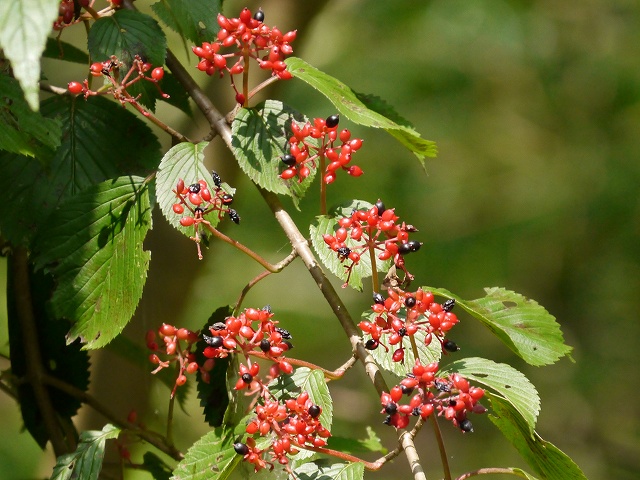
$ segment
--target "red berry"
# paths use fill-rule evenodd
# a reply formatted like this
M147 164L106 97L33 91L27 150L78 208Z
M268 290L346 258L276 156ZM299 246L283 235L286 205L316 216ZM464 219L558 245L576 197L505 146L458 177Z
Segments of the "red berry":
M164 75L164 71L163 67L157 67L152 71L151 76L154 80L158 81L162 79Z
M182 214L184 211L184 207L182 204L178 203L179 204L174 204L172 208L173 208L174 213L178 214Z
M184 375L179 375L176 380L176 385L181 386L185 384L187 380L187 377Z
M193 225L195 220L191 217L184 217L180 219L180 223L183 227L187 227Z
M90 67L90 73L94 76L98 76L102 75L103 65L99 62L94 62Z
M73 81L68 83L68 88L69 92L76 95L82 93L84 87L81 83L76 81Z

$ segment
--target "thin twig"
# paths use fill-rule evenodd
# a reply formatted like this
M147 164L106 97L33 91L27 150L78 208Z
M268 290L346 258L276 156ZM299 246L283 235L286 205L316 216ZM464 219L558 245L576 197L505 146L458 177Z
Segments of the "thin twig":
M451 480L451 474L449 465L445 446L441 431L438 423L436 415L431 415L431 420L438 446L444 473L445 477L445 480Z
M499 468L484 468L474 471L466 473L456 478L455 480L464 480L471 477L476 476L488 474L505 474L512 475L524 478L529 478L524 475L514 468Z

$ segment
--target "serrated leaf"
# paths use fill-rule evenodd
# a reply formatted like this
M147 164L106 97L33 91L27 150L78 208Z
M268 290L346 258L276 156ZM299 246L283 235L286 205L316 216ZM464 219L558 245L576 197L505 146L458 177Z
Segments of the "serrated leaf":
M42 227L50 213L56 209L62 202L88 187L108 179L128 174L145 175L157 167L160 157L158 140L147 126L132 113L113 102L101 97L91 97L86 101L82 98L67 96L57 96L42 102L41 114L46 118L54 119L62 124L62 143L45 167L36 160L0 151L0 229L4 237L16 244L26 242Z
M60 60L63 60L75 63L88 64L89 62L89 56L85 51L80 49L69 43L63 41L58 38L53 38L49 37L46 42L46 46L43 53L43 57Z
M424 161L426 157L435 157L437 152L436 146L434 142L423 139L416 131L411 128L397 123L374 110L370 109L359 99L357 94L349 87L335 78L317 69L299 58L291 57L285 60L288 69L294 77L303 81L320 92L335 106L339 113L355 123L374 128L381 128L385 130L416 155L424 169Z
M120 429L108 423L101 431L86 431L81 433L80 438L80 442L75 452L59 456L51 476L51 480L68 480L72 478L79 478L83 480L98 480L104 456L105 441L109 439L114 439L118 437Z
M269 384L269 390L278 399L284 399L296 397L303 391L308 392L310 399L317 405L321 407L321 413L319 419L323 426L329 430L331 429L333 408L331 396L323 374L320 370L312 370L306 367L301 367L294 370L293 374L287 375L281 375Z
M279 177L284 165L281 160L284 155L289 153L289 145L288 141L291 135L291 123L295 122L299 125L303 125L308 121L303 115L278 101L268 100L250 109L243 108L239 110L232 124L232 146L234 154L241 168L253 182L268 191L291 196L297 209L299 201L304 195L312 182L318 169L309 163L310 175L300 183L295 177L286 181Z
M204 42L209 42L216 38L219 27L217 20L217 16L221 11L221 0L161 0L151 6L154 12L167 26L176 32L185 40L189 40L196 44L200 44Z
M434 294L448 298L455 298L457 305L479 320L513 351L528 363L537 366L554 363L563 356L570 354L573 349L565 344L561 330L554 317L543 307L533 300L529 299L518 293L497 287L485 288L486 296L475 300L464 300L445 289L422 287L426 290L431 290Z
M61 124L57 119L46 118L41 114L32 110L26 102L17 80L6 75L0 74L0 97L3 101L0 107L0 127L2 131L0 138L0 149L10 152L33 157L38 157L44 164L60 144L62 133Z
M34 272L29 264L28 285L16 284L15 258L9 255L9 267L7 271L7 307L11 369L16 378L22 378L28 373L27 362L34 360L27 358L24 346L25 342L21 326L23 319L18 313L18 298L24 297L25 289L30 299L30 308L33 312L34 327L38 337L27 340L36 346L41 363L40 368L49 375L75 387L80 391L86 391L89 383L89 358L87 352L81 350L79 342L66 346L65 336L70 326L68 321L53 316L46 306L54 289L53 278L41 271ZM43 450L50 439L41 410L30 382L20 382L17 387L18 398L24 426ZM81 403L79 399L53 387L46 387L50 401L58 422L70 428L69 432L75 432L70 419L76 415ZM78 439L70 438L74 443Z
M518 451L531 468L545 480L586 480L585 475L571 459L553 444L542 439L537 433L532 430L527 422L511 404L498 396L487 394L491 402L491 408L493 415L489 415L490 419Z
M332 463L326 459L322 459L307 463L299 467L294 470L295 477L300 480L359 480L363 479L364 473L364 464L359 462L353 463Z
M204 167L204 150L209 142L201 142L197 144L183 142L171 148L161 160L156 179L156 194L160 208L164 216L171 225L188 237L193 237L194 227L182 227L179 222L184 215L179 215L174 212L172 207L176 203L177 198L174 192L179 179L183 179L187 186L192 183L196 183L203 178L209 186L214 185L211 173ZM203 216L214 228L220 220L217 212L213 211ZM233 189L224 188L228 193L233 194Z
M415 363L415 356L409 338L404 338L402 344L404 351L404 362L393 362L392 357L395 350L401 347L401 344L390 346L388 351L380 344L376 349L369 351L372 355L379 367L399 377L405 377ZM425 331L419 330L414 335L421 363L426 364L439 361L442 354L442 348L439 341L432 339L429 345L425 345ZM377 316L376 312L370 311L363 312L363 317L370 322L374 323ZM403 309L395 314L403 321L405 317L406 313Z
M389 451L382 444L380 439L375 432L370 426L366 426L367 438L363 439L356 439L332 436L328 440L328 448L350 454L360 454L369 452L385 454Z
M346 247L361 254L360 261L351 268L350 275L347 269L353 262L349 259L342 261L338 254L329 247L322 238L324 234L334 235L339 226L338 220L343 217L349 217L354 210L369 210L373 205L368 202L360 200L352 200L331 208L327 216L318 216L310 226L310 237L312 245L322 263L328 270L354 289L361 291L363 287L362 278L371 277L372 273L371 261L368 250L357 249L363 242L357 242L349 238L345 241ZM391 260L382 261L376 258L376 265L377 271L387 271L391 265Z
M39 267L47 266L59 283L51 302L54 313L73 321L74 325L68 335L68 343L81 337L87 349L98 348L105 345L121 332L134 313L142 293L151 253L143 250L143 242L147 232L151 227L151 213L148 188L141 177L121 177L112 181L107 181L87 189L62 205L60 210L53 214L44 233L35 241L36 263Z
M103 17L96 21L89 32L88 39L88 48L93 61L101 61L108 60L113 54L127 66L131 65L134 58L137 54L146 62L150 63L154 66L164 65L167 47L166 40L164 33L156 21L150 16L137 11L122 9L110 16Z
M444 374L459 372L468 379L486 386L499 394L517 410L533 431L540 409L540 401L537 391L524 374L506 364L498 363L482 358L467 358L452 362L440 372Z
M0 47L12 65L13 73L23 90L27 103L33 111L37 111L39 107L38 85L40 78L40 57L44 49L47 36L51 30L53 22L58 18L59 0L22 0L20 1L0 1Z
M203 407L203 413L208 424L215 427L222 425L225 417L225 413L230 402L229 393L233 391L228 389L227 380L227 373L231 360L231 356L225 358L215 359L214 367L209 373L209 382L204 382L200 371L197 375L197 389L201 407ZM215 310L200 331L205 334L210 335L208 327L217 322L223 322L227 317L231 315L233 310L230 306L224 306ZM202 365L207 359L202 352L203 352L207 345L202 336L196 344L196 353L198 364ZM230 424L225 422L225 425L230 426Z
M173 473L172 480L222 480L227 478L242 458L233 448L235 436L234 431L218 427L201 437L187 452L184 458L178 465Z

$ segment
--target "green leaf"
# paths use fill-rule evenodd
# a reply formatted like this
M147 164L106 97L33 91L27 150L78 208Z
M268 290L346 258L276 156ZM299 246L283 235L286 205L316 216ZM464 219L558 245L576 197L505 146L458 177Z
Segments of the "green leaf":
M536 473L546 480L586 480L585 475L571 459L554 445L544 440L532 430L527 422L511 404L498 396L488 394L493 414L488 417L519 452L524 459Z
M294 470L295 477L299 480L359 480L363 479L364 473L364 464L359 462L355 463L333 463L326 459L322 459L307 463L299 467Z
M370 426L366 426L367 438L363 439L356 439L332 436L328 440L328 448L351 454L359 454L371 452L385 454L389 452L382 444L380 439L375 432Z
M401 346L400 344L390 346L388 351L380 344L376 349L369 351L372 355L379 367L399 377L405 377L407 373L415 363L415 357L409 339L405 338L402 343L404 350L404 362L393 362L392 358L393 352ZM429 345L425 345L425 331L419 330L414 335L421 362L425 364L439 361L442 355L442 348L439 341L432 339ZM363 318L374 324L377 316L378 315L371 310L363 312ZM396 314L401 321L405 319L406 311L402 309Z
M105 441L109 439L114 439L118 437L120 429L108 423L101 431L85 431L80 434L80 442L75 452L59 456L51 476L51 480L68 480L72 478L78 478L84 480L97 480L101 471L105 447Z
M520 294L499 287L485 288L486 296L475 300L464 300L445 289L422 287L426 290L431 290L434 294L447 298L454 298L460 307L479 320L513 351L528 363L537 366L554 363L559 359L572 351L572 347L566 346L560 328L554 317L535 301L527 298Z
M227 478L242 458L233 448L235 436L234 431L218 427L201 437L188 451L173 473L172 480L222 480Z
M34 316L34 326L38 336L27 341L36 346L43 371L55 378L75 387L80 391L86 391L89 383L89 358L87 352L82 351L79 341L66 346L65 336L70 326L68 321L53 316L47 304L55 287L52 277L41 271L34 272L29 264L27 285L16 283L16 259L9 255L7 275L7 306L11 371L17 378L22 378L28 373L27 362L33 360L27 358L24 346L25 342L22 325L23 320L18 313L18 299L27 293ZM22 382L17 385L17 390L24 426L43 450L50 439L41 410L35 396L32 386L29 382ZM46 387L49 397L58 422L70 428L69 432L74 432L71 419L76 415L81 403L79 399L53 387ZM76 438L70 440L76 442Z
M54 38L48 37L46 43L46 47L43 53L43 57L60 60L63 60L76 63L87 64L89 63L89 56L85 51L78 48L73 45L63 41L58 38Z
M283 168L282 157L289 153L288 142L291 135L291 123L295 122L299 125L303 125L308 121L303 115L278 101L268 100L250 109L243 108L239 110L232 124L232 146L234 154L242 170L258 185L268 191L291 196L296 207L312 182L317 170L313 165L309 165L311 174L301 183L295 178L288 180L284 180L279 176Z
M197 389L201 407L203 407L203 413L208 424L215 427L222 425L226 410L230 402L229 393L234 390L228 388L227 381L227 373L230 363L231 357L215 359L214 367L209 373L209 382L204 382L200 371L197 375ZM223 322L228 316L232 315L233 309L229 306L224 306L215 310L200 331L207 335L211 335L208 327L217 322ZM208 345L201 336L196 345L196 353L198 364L201 365L208 359L202 353ZM227 422L226 425L230 426Z
M160 146L157 139L146 125L132 113L114 102L100 97L91 97L86 101L82 98L67 96L57 96L42 102L41 114L62 124L62 143L46 166L35 160L0 151L0 229L4 237L16 244L28 241L46 222L47 218L62 202L88 187L108 179L128 174L146 175L157 167L160 159Z
M27 103L33 111L38 111L39 104L40 57L44 49L47 37L52 28L52 24L58 17L59 0L23 0L19 1L0 1L0 47L12 65L13 73L23 90Z
M132 316L141 297L151 253L143 250L143 241L151 225L151 211L149 201L148 188L141 177L122 177L90 187L64 204L49 220L48 226L36 240L35 249L39 254L35 260L40 267L47 265L59 283L51 302L54 312L73 321L74 325L68 335L68 343L80 337L86 344L85 349L98 348L105 345L121 332Z
M158 24L152 17L137 11L123 9L117 11L114 15L103 17L96 21L89 32L88 39L88 48L93 61L101 61L108 60L113 54L129 68L135 55L139 55L145 62L149 62L154 66L164 65L167 47L166 40L164 33Z
M209 42L215 39L219 28L217 21L217 15L221 12L222 0L161 0L151 6L154 12L167 26L176 32L184 39L199 44L205 42Z
M452 362L439 373L444 374L459 372L466 378L486 386L499 394L516 409L532 430L534 429L540 409L540 401L537 391L524 374L506 364L497 363L481 358L467 358Z
M204 165L204 150L209 142L202 142L195 144L185 142L174 146L162 157L156 179L156 194L161 211L168 222L175 228L188 237L193 236L194 227L182 227L179 222L184 215L177 215L171 207L176 203L177 198L174 192L179 179L183 179L187 186L201 179L205 180L209 186L214 185L211 174ZM214 227L220 222L217 211L212 211L203 217ZM233 195L234 190L223 183L223 190Z
M32 110L26 102L17 80L6 75L0 74L0 97L3 101L0 107L0 126L3 132L0 136L0 149L10 152L33 157L38 157L43 164L60 144L62 134L61 123L55 119L46 118L41 114Z
M353 200L330 208L328 216L318 216L310 226L310 238L313 247L324 266L335 275L347 284L358 291L362 291L363 286L362 279L372 276L372 269L369 251L355 248L363 243L347 238L345 243L348 248L361 254L360 262L352 267L350 275L347 269L353 262L348 259L341 261L339 255L329 247L323 239L324 234L334 235L339 226L338 220L343 217L349 217L354 210L369 210L373 205L365 201L359 200ZM376 271L387 271L391 265L391 260L382 261L376 258Z
M291 57L285 60L288 69L294 77L303 81L320 92L335 106L339 113L357 124L375 128L381 128L385 130L416 155L423 167L425 157L436 157L437 150L434 142L423 139L416 131L409 127L397 123L374 110L367 107L360 99L363 95L357 94L349 87L335 78L324 73L299 58ZM389 113L388 108L382 109L376 106L382 105L378 101L373 107L384 113Z

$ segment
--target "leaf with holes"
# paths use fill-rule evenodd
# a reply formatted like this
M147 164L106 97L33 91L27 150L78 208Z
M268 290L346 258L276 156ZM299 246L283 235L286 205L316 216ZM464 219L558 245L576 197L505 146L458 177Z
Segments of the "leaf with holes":
M0 1L0 48L11 63L14 76L20 82L25 98L31 110L38 111L39 105L40 57L45 47L46 39L51 29L52 23L57 19L60 0L32 0L10 1Z
M276 193L291 196L296 207L312 182L317 170L315 166L308 162L311 174L300 183L296 178L285 180L279 177L284 165L281 160L284 155L289 153L289 145L288 141L291 136L291 123L295 122L299 125L303 125L308 121L303 115L278 101L268 100L251 109L241 108L232 123L232 148L242 170L257 184L266 190ZM314 143L313 139L309 139L310 143Z
M500 397L488 394L492 413L489 418L518 451L523 458L540 477L547 480L586 480L586 476L571 459L553 444L542 439L536 432L532 430L527 422L511 404Z
M154 66L164 65L167 48L166 39L164 33L156 21L150 16L140 12L124 9L116 11L114 15L102 17L95 22L89 32L88 39L88 48L93 61L106 61L113 55L125 64L127 69L131 66L133 60L136 55L140 56L144 62L150 63Z
M313 247L325 267L344 282L344 286L348 285L357 290L362 291L362 279L372 276L371 260L368 249L361 248L362 241L357 242L348 237L345 243L347 248L360 254L360 260L349 269L353 262L348 258L344 259L337 252L332 250L323 239L324 234L334 235L339 227L338 222L340 218L351 216L353 210L369 210L373 205L368 202L360 200L353 200L333 207L329 212L329 216L317 216L310 228L310 236ZM376 252L376 270L386 272L391 266L391 260L378 260Z
M486 296L475 300L464 300L445 289L428 287L422 287L426 290L430 290L436 295L456 300L456 304L480 321L513 351L531 365L538 366L554 363L563 356L571 354L572 348L565 344L561 330L554 317L543 307L533 300L529 299L518 293L497 287L485 288Z
M540 401L537 391L524 374L506 364L498 363L482 358L467 358L452 362L438 374L447 375L454 372L462 374L465 378L484 385L500 395L516 409L532 430L534 429L540 409Z
M101 472L106 440L117 438L120 432L120 429L108 423L101 431L85 431L80 434L80 441L75 452L58 456L52 475L51 480L68 480L78 478L85 480L97 480Z
M317 90L333 103L339 113L355 123L369 127L384 129L403 145L415 154L424 169L424 158L429 157L436 157L437 150L434 142L423 139L414 129L397 123L374 110L367 107L360 99L368 97L356 93L349 87L335 78L317 69L299 58L291 57L285 60L287 68L295 78L298 78ZM389 111L388 107L379 110L385 113ZM378 100L374 105L381 106L382 102Z
M147 232L151 227L151 212L148 187L141 177L121 177L88 188L64 204L52 215L35 242L36 267L47 267L59 283L51 301L54 314L70 319L74 324L68 335L68 343L80 337L86 344L85 349L98 348L105 345L121 332L134 313L141 296L149 265L150 253L143 250L143 242Z

